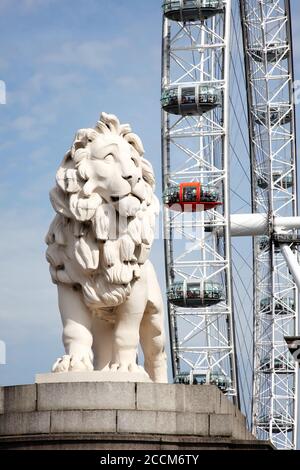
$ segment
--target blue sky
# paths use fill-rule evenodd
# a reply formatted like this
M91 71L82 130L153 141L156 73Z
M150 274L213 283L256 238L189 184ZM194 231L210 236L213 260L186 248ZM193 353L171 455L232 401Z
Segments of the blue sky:
M44 237L54 213L49 203L48 192L54 184L55 172L77 129L94 125L101 111L117 114L122 122L129 122L143 140L147 156L154 164L157 176L157 186L160 191L160 74L161 9L159 0L144 1L128 0L109 1L105 0L0 0L0 26L2 40L0 58L0 79L5 81L7 89L7 105L0 105L0 152L1 156L0 189L1 236L0 255L0 286L1 294L0 317L0 340L5 341L7 349L7 365L0 365L0 385L33 382L35 373L48 371L54 359L62 353L60 320L56 300L56 289L51 283L44 255ZM152 258L158 260L160 281L164 286L164 276L161 262L162 242L156 242Z
M53 215L48 196L48 192L54 184L55 172L77 129L94 125L101 111L117 114L122 122L129 122L143 140L147 158L153 163L157 178L157 188L160 195L160 101L161 0L0 0L0 26L1 32L0 79L5 81L7 88L7 105L0 105L0 153L1 157L0 190L1 241L0 248L0 340L5 341L7 348L7 365L0 365L0 385L34 382L35 373L48 371L55 358L62 353L60 320L57 306L56 289L51 283L44 255L44 238ZM293 0L296 78L300 78L299 33L295 26L300 14L299 1ZM161 285L164 291L164 268L162 262L163 241L159 240L154 243L152 259L157 268Z

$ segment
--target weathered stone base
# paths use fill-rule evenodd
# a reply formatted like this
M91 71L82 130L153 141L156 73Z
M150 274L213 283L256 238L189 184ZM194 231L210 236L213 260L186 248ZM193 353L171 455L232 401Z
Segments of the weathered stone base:
M35 378L35 383L39 384L44 383L55 383L78 382L132 382L136 383L141 382L146 383L150 383L152 382L147 373L143 370L137 372L122 372L118 371L114 372L110 371L101 371L67 372L37 374Z
M92 435L72 434L67 436L64 434L56 434L51 436L39 435L6 438L0 441L0 451L5 449L16 450L112 450L160 450L164 451L177 450L188 450L192 451L207 450L271 450L271 446L268 442L262 441L258 441L236 440L228 438L213 438L197 437L182 435L175 436L157 435L139 435L133 434L129 436L125 434L110 434Z
M0 388L0 446L3 449L94 449L113 450L136 449L151 450L194 449L243 449L272 448L267 442L258 442L246 428L245 418L235 406L215 387L210 385L196 386L143 383L116 383L104 382L70 383L54 383L7 387Z

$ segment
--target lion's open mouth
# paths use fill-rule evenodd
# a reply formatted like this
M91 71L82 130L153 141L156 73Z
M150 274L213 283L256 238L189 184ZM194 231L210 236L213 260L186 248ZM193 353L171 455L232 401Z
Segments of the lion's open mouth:
M129 195L124 195L126 196L111 196L111 201L113 202L117 202L121 199L128 196Z
M125 198L130 196L133 197L134 197L140 201L141 204L143 201L140 197L135 194L129 193L128 194L121 196L110 196L112 202L115 203L120 201Z

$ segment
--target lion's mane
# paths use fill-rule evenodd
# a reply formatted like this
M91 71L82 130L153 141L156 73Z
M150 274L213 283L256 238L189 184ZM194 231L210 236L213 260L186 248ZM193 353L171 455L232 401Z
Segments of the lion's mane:
M122 125L114 115L102 114L94 129L80 129L76 134L72 147L66 154L56 174L56 186L50 193L50 200L57 214L51 224L46 238L47 248L47 259L50 264L50 271L53 282L68 284L81 291L86 304L93 313L100 314L103 309L123 303L130 294L132 282L140 276L140 267L147 259L154 236L155 224L155 216L158 211L158 201L154 194L155 181L151 164L143 156L144 152L142 144L138 136L132 133L129 125ZM87 139L91 132L108 135L118 135L127 141L134 149L139 158L146 187L146 197L135 217L126 218L119 215L113 205L104 200L94 188L89 178L86 163L91 156L87 147Z

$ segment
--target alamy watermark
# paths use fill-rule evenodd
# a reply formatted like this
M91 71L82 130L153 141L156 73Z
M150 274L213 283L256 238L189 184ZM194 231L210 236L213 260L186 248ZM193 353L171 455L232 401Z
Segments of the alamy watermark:
M5 106L6 102L6 85L4 81L2 80L0 80L0 104L4 104Z
M6 345L4 341L0 340L0 366L2 363L2 365L6 364Z

